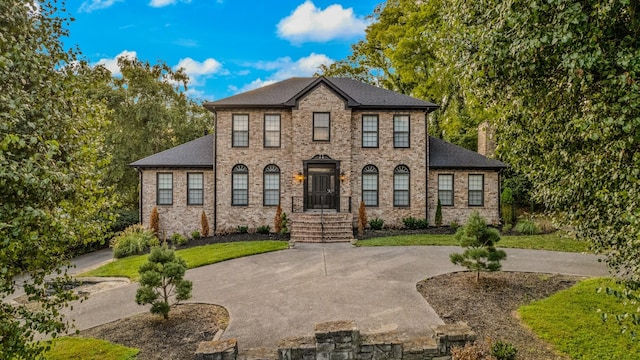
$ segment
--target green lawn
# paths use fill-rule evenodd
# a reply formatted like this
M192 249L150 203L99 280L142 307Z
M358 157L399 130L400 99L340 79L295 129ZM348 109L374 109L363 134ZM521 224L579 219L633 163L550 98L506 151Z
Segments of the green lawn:
M45 360L72 360L76 359L81 360L125 360L136 359L139 350L122 346L108 342L108 341L90 338L68 337L63 337L53 340L51 349L45 354Z
M598 287L615 287L616 283L612 279L602 278L583 280L570 289L557 293L550 297L522 307L518 311L524 322L541 338L554 345L556 349L568 355L575 360L594 360L607 359L628 360L637 359L640 352L640 341L632 339L631 334L621 334L617 323L612 320L603 323L597 309L616 314L625 311L635 312L636 306L625 306L614 297L595 292Z
M221 243L195 247L176 251L176 254L181 257L187 262L188 268L194 268L223 261L246 256L286 249L289 244L285 241L253 241L249 242ZM138 269L147 259L147 255L140 255L119 259L91 271L80 274L79 276L116 277L126 277L134 281L139 281L139 276Z
M580 241L556 233L552 234L525 236L503 236L497 246L504 248L514 248L557 251L570 252L589 252L588 244L584 241ZM459 246L453 235L413 234L415 235L402 235L376 238L358 241L357 246L432 246L436 245L451 246Z

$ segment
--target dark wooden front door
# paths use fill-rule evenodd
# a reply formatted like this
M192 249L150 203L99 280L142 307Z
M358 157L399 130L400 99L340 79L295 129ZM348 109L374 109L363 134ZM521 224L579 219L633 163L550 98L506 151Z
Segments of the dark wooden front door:
M314 165L310 164L308 167L307 182L307 209L336 209L337 200L336 199L337 195L336 190L336 168L335 164L328 164Z

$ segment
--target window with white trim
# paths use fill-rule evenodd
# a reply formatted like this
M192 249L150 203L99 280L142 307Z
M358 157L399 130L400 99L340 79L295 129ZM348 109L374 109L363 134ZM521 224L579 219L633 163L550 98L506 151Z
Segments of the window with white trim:
M484 175L480 174L470 174L468 177L468 206L484 206Z
M249 114L234 114L232 122L233 131L232 138L232 147L249 147Z
M454 206L453 197L453 181L454 177L453 174L438 174L438 198L442 206Z
M263 206L277 206L280 201L280 171L279 167L273 164L271 164L265 167L263 176L264 180L263 184Z
M239 164L233 167L232 174L232 205L237 206L248 206L248 169L245 165Z

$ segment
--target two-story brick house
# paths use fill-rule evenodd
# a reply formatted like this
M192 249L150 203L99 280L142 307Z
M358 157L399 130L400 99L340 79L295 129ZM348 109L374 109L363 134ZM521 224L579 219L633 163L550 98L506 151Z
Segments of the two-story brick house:
M132 163L139 170L141 181L141 218L145 224L153 207L157 207L160 215L160 227L169 232L189 233L200 228L200 212L205 211L216 233L232 232L240 225L254 229L263 225L273 225L277 204L289 214L292 236L299 241L337 241L350 239L352 226L356 224L360 200L365 202L369 219L376 217L383 219L386 226L401 226L405 217L426 218L433 224L438 197L442 203L443 223L462 222L476 209L492 223L499 222L499 173L505 164L435 138L429 138L427 131L427 114L437 109L437 105L350 79L317 77L313 78L294 78L203 105L215 114L215 133Z

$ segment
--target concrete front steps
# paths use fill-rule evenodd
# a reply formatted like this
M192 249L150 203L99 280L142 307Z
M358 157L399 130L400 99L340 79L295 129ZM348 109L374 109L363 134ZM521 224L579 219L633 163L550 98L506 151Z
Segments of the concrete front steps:
M320 212L307 212L303 213L295 213L290 215L290 240L294 242L349 242L353 240L353 215L350 213L324 212L322 215ZM323 234L323 222L324 224L324 237Z

